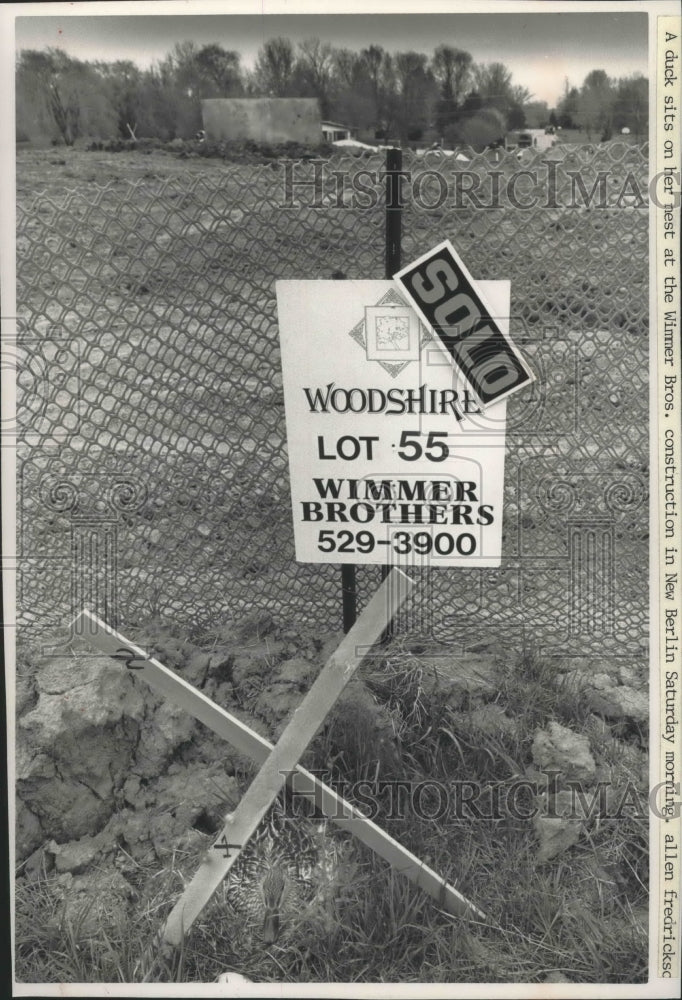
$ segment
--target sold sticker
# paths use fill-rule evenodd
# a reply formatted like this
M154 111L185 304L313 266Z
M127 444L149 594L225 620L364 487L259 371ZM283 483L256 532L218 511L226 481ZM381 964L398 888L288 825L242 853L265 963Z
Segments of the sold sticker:
M486 407L531 383L535 378L508 335L503 332L490 302L481 288L474 280L450 243L446 240L393 276L419 316L433 333L459 369L482 406Z

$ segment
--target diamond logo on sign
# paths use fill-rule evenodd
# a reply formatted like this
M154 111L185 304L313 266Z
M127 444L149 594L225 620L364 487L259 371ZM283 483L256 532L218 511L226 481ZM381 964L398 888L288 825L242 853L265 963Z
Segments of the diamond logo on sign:
M411 307L407 305L397 292L390 290L373 306L365 306L365 316L348 334L365 350L367 360L377 362L394 379L413 361L419 361L421 349L432 339L429 332Z

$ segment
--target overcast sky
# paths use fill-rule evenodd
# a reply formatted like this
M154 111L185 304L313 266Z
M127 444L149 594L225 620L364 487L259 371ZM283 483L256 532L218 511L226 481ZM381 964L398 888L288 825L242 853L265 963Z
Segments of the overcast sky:
M578 87L591 69L603 69L611 76L625 76L637 72L647 75L647 16L643 13L581 13L549 11L545 13L461 13L314 15L178 15L70 16L21 16L15 21L17 49L55 46L75 57L85 60L131 59L143 68L164 57L178 41L191 40L201 45L215 42L240 52L243 66L250 68L263 41L282 34L295 42L311 36L354 51L375 43L390 51L412 49L430 54L438 44L447 43L470 52L476 62L503 61L513 73L513 82L528 88L535 98L554 106L562 94L565 76ZM143 5L127 4L131 12Z

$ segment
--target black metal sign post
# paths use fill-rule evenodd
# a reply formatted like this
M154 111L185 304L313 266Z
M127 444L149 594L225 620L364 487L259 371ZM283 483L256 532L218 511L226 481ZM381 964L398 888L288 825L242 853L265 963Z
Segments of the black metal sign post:
M386 153L386 228L385 275L386 279L391 280L394 274L401 269L402 200L402 148L387 148ZM385 642L390 639L393 633L392 625L390 621L381 640ZM385 580L389 574L391 569L390 565L384 564L381 568L381 581Z
M386 279L391 280L396 272L401 269L401 239L402 205L401 197L402 189L401 177L402 173L402 148L387 148L386 153L386 234L385 274Z
M386 179L385 198L385 278L390 280L401 267L402 185L402 149L391 147L386 149L385 174ZM357 617L357 588L355 564L348 563L341 566L343 631L347 633L353 626ZM381 580L386 579L392 567L384 564L381 568ZM389 634L388 629L384 638Z
M355 623L357 614L356 564L341 564L342 605L343 627L344 633L348 633Z

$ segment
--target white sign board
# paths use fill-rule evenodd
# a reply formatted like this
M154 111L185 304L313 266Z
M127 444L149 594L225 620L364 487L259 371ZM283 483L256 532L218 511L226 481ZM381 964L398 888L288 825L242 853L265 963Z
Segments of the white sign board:
M321 563L426 564L435 567L472 566L494 567L500 565L504 471L506 402L495 403L482 412L467 384L391 281L280 281L276 283L296 555L299 562ZM498 317L509 317L510 282L479 282ZM509 319L500 319L500 326L507 332Z

